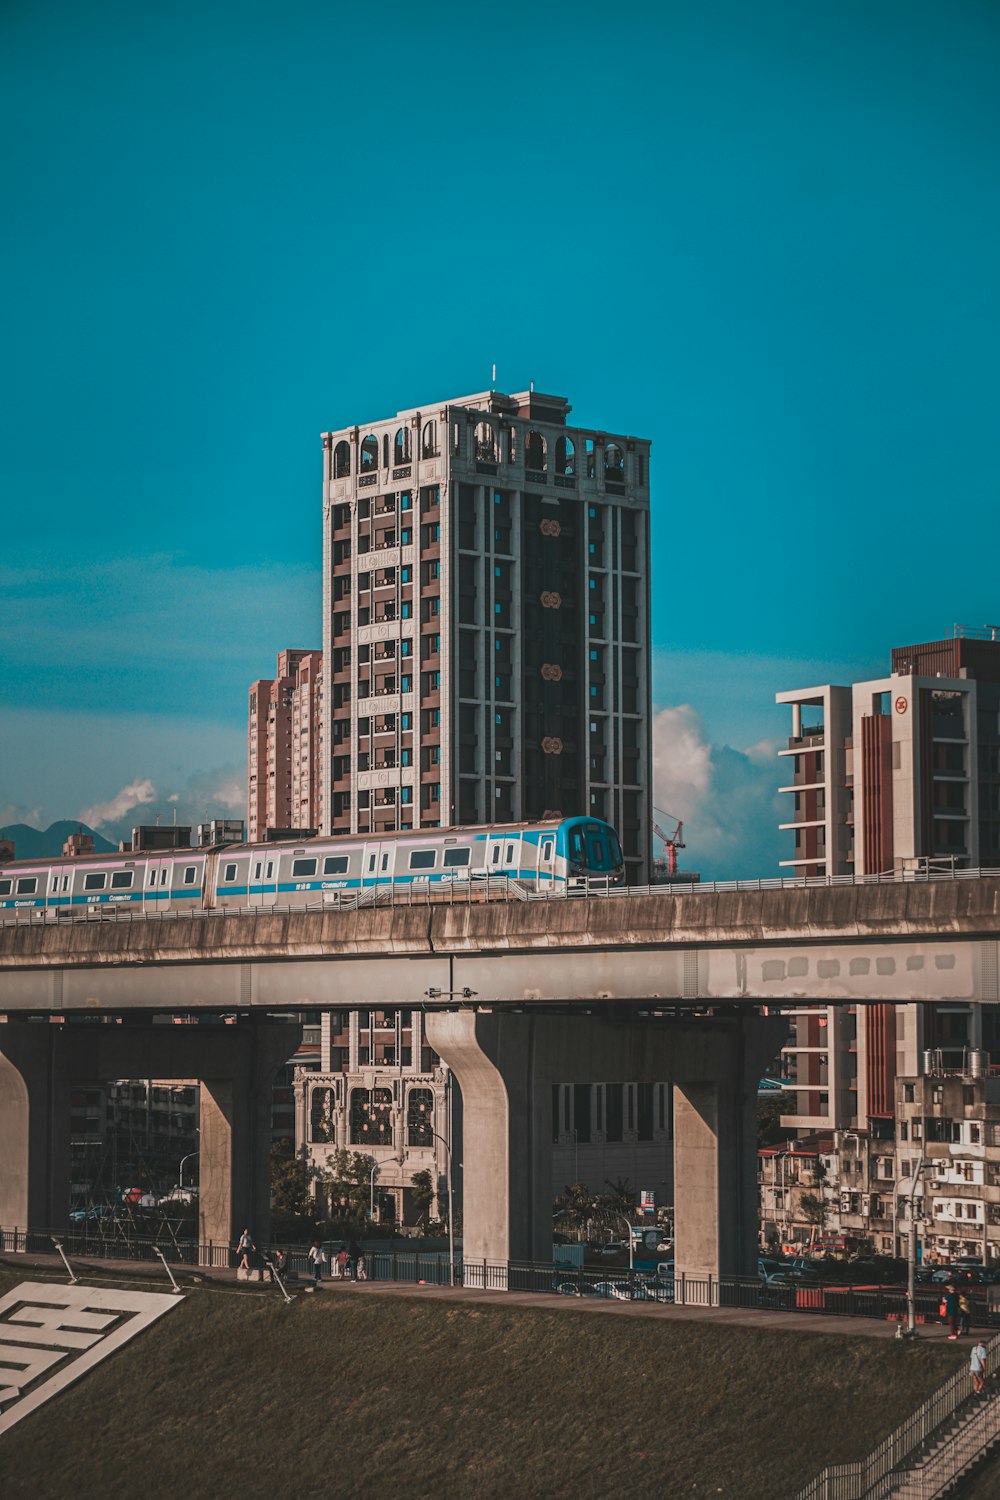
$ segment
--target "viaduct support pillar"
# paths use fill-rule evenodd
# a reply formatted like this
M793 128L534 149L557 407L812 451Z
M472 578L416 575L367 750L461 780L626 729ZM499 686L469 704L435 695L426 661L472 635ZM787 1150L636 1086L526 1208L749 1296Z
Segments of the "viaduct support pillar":
M10 1022L0 1027L0 1227L62 1231L68 1223L70 1176L69 1131L70 1124L69 1087L64 1028L43 1023Z
M224 1076L207 1076L200 1080L199 1239L202 1244L235 1244L246 1226L260 1250L268 1248L270 1240L271 1107L273 1079L297 1044L301 1029L284 1025L249 1025Z
M675 1110L674 1170L676 1271L694 1277L752 1273L757 1252L756 1105L758 1079L786 1037L786 1022L749 1015L716 1019L611 1021L587 1015L467 1011L428 1014L427 1039L456 1074L463 1096L463 1258L468 1261L549 1260L553 1201L551 1087L558 1082L672 1082Z

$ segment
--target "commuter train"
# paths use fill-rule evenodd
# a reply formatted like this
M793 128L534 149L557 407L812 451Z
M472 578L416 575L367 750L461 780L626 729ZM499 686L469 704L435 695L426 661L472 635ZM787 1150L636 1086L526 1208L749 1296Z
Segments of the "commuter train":
M0 911L38 912L48 917L116 904L150 912L309 906L376 897L381 890L415 887L430 891L464 883L467 888L493 877L506 877L527 890L563 894L597 877L615 886L624 880L623 856L615 829L595 818L576 818L510 825L411 830L390 834L322 837L305 841L83 856L0 862Z

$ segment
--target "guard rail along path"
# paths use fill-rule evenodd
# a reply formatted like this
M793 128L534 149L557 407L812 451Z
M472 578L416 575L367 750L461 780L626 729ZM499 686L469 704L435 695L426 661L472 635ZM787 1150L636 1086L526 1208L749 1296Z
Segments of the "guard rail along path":
M972 1384L968 1365L964 1365L862 1460L827 1467L794 1495L793 1500L937 1500L990 1448L1000 1434L1000 1395L993 1395L970 1409L948 1434L949 1440L927 1454L933 1440L971 1398ZM988 1369L995 1366L1000 1347L1000 1335L994 1335L987 1343Z

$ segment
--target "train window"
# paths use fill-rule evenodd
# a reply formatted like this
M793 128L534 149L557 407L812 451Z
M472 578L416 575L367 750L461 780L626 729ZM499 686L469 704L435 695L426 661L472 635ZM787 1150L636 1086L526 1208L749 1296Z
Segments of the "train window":
M387 871L388 867L389 857L388 853L382 854L381 867L382 872Z
M197 867L193 866L184 867L183 880L183 885L194 885L197 873Z
M102 872L89 874L85 876L84 885L84 890L89 891L104 890L106 883L106 874Z
M63 875L62 880L62 891L65 892L69 889L69 875Z
M467 848L450 848L445 850L444 857L444 867L465 867L470 864L471 849Z
M500 861L501 851L501 846L499 843L495 843L492 848L492 854L491 858L494 865L498 865Z
M368 865L368 869L369 873L374 872L376 863L377 856L374 853L369 856Z
M51 878L51 884L50 888L52 892L56 892L58 888L59 877L57 873L54 873Z
M225 864L223 878L224 882L232 882L236 881L238 872L238 866L234 863Z
M517 847L515 843L511 842L506 845L505 862L508 865L514 864L516 852Z
M409 864L409 870L434 868L436 858L436 850L413 850L410 855Z
M156 868L150 868L148 875L148 879L147 883L149 887L154 887L156 882Z
M168 882L168 877L169 871L166 866L161 869L160 878L160 883L161 887L166 885Z
M262 864L259 860L254 867L254 880L261 880Z
M113 889L128 889L132 887L133 881L133 871L120 871L112 873L111 885Z
M602 842L599 838L591 837L588 841L590 863L594 866L598 868L602 867L605 862L605 853Z
M551 862L554 850L554 839L547 838L542 841L541 848L541 858L543 862Z
M273 861L269 860L266 865L265 879L269 880L273 878L274 868Z
M0 896L8 896L11 894L12 886L12 881L9 879L0 880Z
M347 873L349 865L349 860L347 855L325 857L323 870L324 874L342 874Z
M584 839L582 831L579 827L574 827L570 833L570 853L572 858L577 861L583 861L585 854L585 848Z
M18 894L31 895L36 893L38 884L37 877L23 877L18 879L16 889Z
M300 878L315 875L317 868L317 858L301 858L293 860L292 873L292 878Z

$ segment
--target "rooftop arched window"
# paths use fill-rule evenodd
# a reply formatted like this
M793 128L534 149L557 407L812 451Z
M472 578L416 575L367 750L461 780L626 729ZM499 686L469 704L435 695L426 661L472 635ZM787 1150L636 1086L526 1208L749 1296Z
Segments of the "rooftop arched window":
M333 457L333 473L335 479L349 476L351 471L351 457L350 446L347 441L342 440L336 444Z
M436 422L432 420L424 424L422 436L422 457L427 458L437 456L438 450Z
M609 443L605 450L605 477L618 482L624 481L624 455L620 446L615 443Z
M546 469L547 446L544 436L537 432L533 431L528 434L525 446L525 467L530 470L542 472Z
M395 434L393 451L394 455L393 462L395 466L408 463L411 459L411 442L409 428L401 427Z
M568 437L562 437L557 440L556 451L556 473L560 475L573 476L575 472L575 446L572 439Z
M379 463L379 449L377 437L373 434L369 434L363 440L360 451L360 472L365 473L377 471Z
M475 456L477 461L493 463L497 462L498 454L495 430L490 423L484 420L478 423L475 434Z

